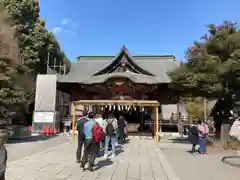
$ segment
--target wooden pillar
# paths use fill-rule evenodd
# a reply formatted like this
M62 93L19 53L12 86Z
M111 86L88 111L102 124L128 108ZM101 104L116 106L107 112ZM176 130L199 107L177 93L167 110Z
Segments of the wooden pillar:
M158 133L159 125L158 110L158 106L155 106L154 109L155 114L154 123L154 130L155 130L154 134L155 136L154 137L156 145L157 144L159 140L159 131Z
M75 129L76 121L76 105L73 101L72 106L72 143L74 143L75 139L75 131L76 127Z

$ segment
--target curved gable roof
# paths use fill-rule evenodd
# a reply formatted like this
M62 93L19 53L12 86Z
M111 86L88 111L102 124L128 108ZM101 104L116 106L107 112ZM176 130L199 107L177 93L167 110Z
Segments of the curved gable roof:
M152 76L154 75L150 72L146 70L140 66L135 62L125 46L123 44L123 46L119 54L114 58L110 64L102 69L98 72L93 75L100 75L110 73L119 66L120 66L123 56L126 56L126 62L124 62L138 73Z
M140 82L140 78L142 78L142 82L148 78L149 82L154 81L158 83L170 83L171 81L167 73L180 65L180 61L176 61L174 55L136 55L130 56L126 48L124 46L118 56L112 56L82 56L78 57L78 63L72 63L70 70L67 75L58 75L58 82L73 83L80 83L84 84L85 83L96 82L96 81L100 82L105 79L104 73L100 75L103 70L108 72L111 75L116 75L115 72L112 72L112 65L118 65L117 64L123 53L125 53L124 55L129 57L128 62L136 68L143 70L151 74L150 76L140 72L134 73L135 74L133 78L139 78L134 80L137 82ZM143 75L144 78L139 76L137 75ZM125 71L121 74L126 73ZM128 76L130 74L127 72ZM114 60L116 64L113 62ZM106 68L110 68L110 70Z

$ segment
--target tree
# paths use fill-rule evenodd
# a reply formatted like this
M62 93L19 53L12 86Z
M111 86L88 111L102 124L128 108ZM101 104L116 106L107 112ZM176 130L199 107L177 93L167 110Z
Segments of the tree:
M45 28L45 24L46 24L45 20L40 20L39 14L40 10L39 5L39 0L25 0L21 1L17 0L3 0L4 7L7 12L11 17L12 26L15 31L15 35L18 39L20 51L21 56L22 60L27 67L34 80L35 80L36 75L40 73L43 74L47 72L47 61L49 60L51 66L54 62L57 67L63 64L63 59L67 57L65 55L61 50L60 46L56 39L54 35ZM56 70L61 70L57 68Z
M18 45L16 39L13 39L13 33L8 25L6 21L7 19L5 14L0 13L0 73L0 129L0 143L7 137L7 129L9 121L13 114L16 110L18 106L17 105L24 102L24 91L19 80L19 76L24 76L25 67L21 63L19 60Z
M169 73L175 87L189 93L194 96L201 96L209 98L220 98L224 99L224 104L222 114L223 124L229 124L229 111L231 107L231 95L239 88L240 82L240 34L238 31L238 25L234 22L229 21L225 21L222 25L215 25L211 24L207 26L208 28L208 33L202 37L200 41L196 41L187 51L186 56L186 62L181 64L180 67ZM229 131L225 130L224 134L227 134Z
M186 105L186 107L190 121L196 120L198 118L204 118L204 108L203 104L204 102L204 98L200 97L185 97L183 100Z
M21 1L17 0L4 0L2 1L5 11L9 14L11 21L11 25L14 30L15 35L18 39L21 57L22 62L28 67L29 72L35 71L34 70L34 65L40 61L39 57L38 56L38 50L43 44L44 43L40 40L42 35L38 36L38 30L36 26L39 22L39 10L40 12L38 1L34 0L28 1L30 0L25 0Z

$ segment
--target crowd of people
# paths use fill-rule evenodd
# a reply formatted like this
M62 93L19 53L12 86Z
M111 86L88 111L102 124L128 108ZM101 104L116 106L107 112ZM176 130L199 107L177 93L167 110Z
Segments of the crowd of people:
M188 131L188 138L189 140L192 144L192 154L195 155L200 154L202 155L207 154L207 148L206 150L207 144L207 142L210 130L212 132L216 131L214 129L210 129L211 127L215 127L213 126L209 127L209 126L206 122L199 120L197 121L193 121Z
M78 133L78 145L76 155L77 163L80 163L80 167L82 171L86 170L93 171L94 164L95 158L101 156L100 150L103 149L104 151L104 156L107 160L110 154L113 159L116 155L116 146L122 143L126 140L127 132L127 124L123 115L116 119L113 114L109 114L107 118L100 114L95 114L92 112L88 113L84 112L83 117L79 118L76 125ZM89 166L86 168L86 164Z

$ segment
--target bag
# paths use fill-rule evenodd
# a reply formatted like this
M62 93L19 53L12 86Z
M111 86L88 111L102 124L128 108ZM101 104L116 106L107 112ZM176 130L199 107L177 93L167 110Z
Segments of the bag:
M115 120L109 120L108 119L106 128L105 131L106 129L106 134L107 136L111 136L115 135L115 131L113 125L113 121Z
M229 135L235 138L239 141L240 141L240 118L236 119L238 120L235 120L233 124L229 133Z
M101 126L97 123L95 123L92 128L92 134L93 140L95 143L99 143L103 138L103 131Z
M196 126L191 126L189 130L189 133L194 135L198 135L198 130Z

